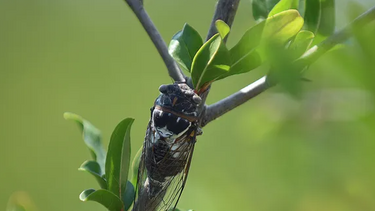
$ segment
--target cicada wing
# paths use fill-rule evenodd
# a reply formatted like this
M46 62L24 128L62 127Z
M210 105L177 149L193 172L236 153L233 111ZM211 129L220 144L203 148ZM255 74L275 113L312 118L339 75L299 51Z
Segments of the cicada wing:
M152 133L151 126L151 120L148 125L142 151L138 169L137 182L135 191L134 200L133 211L139 211L144 210L143 205L146 203L144 202L147 198L146 196L147 192L144 185L147 177L147 172L145 163L146 149L147 146L150 142L151 137Z
M167 157L160 159L160 155L149 150L148 149L152 148L153 133L150 127L147 132L141 159L140 162L138 174L137 191L137 199L133 209L133 211L157 211L155 210L165 211L169 210L173 205L175 208L185 185L189 170L195 143L195 137L186 136L179 141L184 144L180 144L177 148L172 145ZM158 169L153 169L154 172L173 172L177 169L182 169L170 176L164 177L163 181L156 181L151 178L147 170L147 166L146 162L149 160L158 160L158 166L151 166ZM157 188L154 188L155 184L157 184Z
M182 172L177 175L169 180L169 184L167 188L166 194L159 208L160 211L168 211L173 205L173 210L175 210L177 205L185 186L187 179L189 171L195 144L191 143L189 147L189 151L186 164Z

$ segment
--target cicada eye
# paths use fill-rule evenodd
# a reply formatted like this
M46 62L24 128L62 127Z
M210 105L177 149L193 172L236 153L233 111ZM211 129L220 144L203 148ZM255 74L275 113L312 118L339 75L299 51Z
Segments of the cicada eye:
M187 130L191 123L187 120L179 117L174 120L176 121L172 121L168 122L167 127L168 130L172 132L176 135L178 135Z
M154 109L153 113L153 117L154 125L157 127L161 128L167 125L168 119L168 113L162 111L157 109Z

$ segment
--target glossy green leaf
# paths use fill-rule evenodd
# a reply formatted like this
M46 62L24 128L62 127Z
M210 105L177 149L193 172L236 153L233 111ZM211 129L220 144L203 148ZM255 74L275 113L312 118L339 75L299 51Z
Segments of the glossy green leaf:
M297 10L286 10L275 15L271 17L266 20L266 24L263 31L262 37L262 41L273 44L283 45L297 34L301 29L303 27L304 21Z
M299 4L299 0L280 0L273 8L269 14L268 13L268 17L275 15L283 11L291 9L298 9Z
M68 120L72 120L76 122L80 127L82 131L84 141L91 153L93 158L95 159L100 166L100 174L103 175L105 170L105 165L106 153L101 140L101 132L94 126L91 123L84 119L80 116L73 113L67 112L65 113L64 114L64 118Z
M220 77L220 76L225 74L229 71L231 62L230 60L229 53L219 34L216 34L201 47L197 53L193 60L191 76L192 76L192 80L195 90L199 90L204 84L209 83Z
M223 39L228 35L230 31L230 27L223 21L221 20L217 20L215 23L216 28L222 39Z
M243 73L247 72L261 65L261 59L256 49L260 43L261 37L266 21L262 21L251 28L245 32L245 33L238 43L230 50L231 67L229 72L222 76L218 79L222 79L231 75Z
M127 181L126 189L124 193L122 194L122 198L125 208L125 210L128 210L131 206L133 204L135 191L133 184L129 181Z
M280 0L252 0L252 10L253 16L255 20L265 19L267 18L269 13L272 9Z
M187 71L190 72L193 59L195 55L199 49L203 44L203 43L202 39L197 31L193 28L187 24L185 24L182 30L175 34L172 39L169 45L169 53L182 68Z
M97 181L99 184L101 188L105 189L107 188L107 184L105 180L101 175L101 169L99 165L96 161L85 161L79 168L78 170L83 171L85 171L89 173L93 176L94 176Z
M288 49L290 50L288 51L291 55L291 59L296 59L304 54L309 48L314 38L314 34L313 33L309 31L301 30L295 37L292 41Z
M137 184L138 171L140 159L141 159L143 147L141 147L137 152L133 160L132 165L132 177L131 182L133 185L134 186L138 185Z
M111 192L107 190L103 189L97 190L91 189L87 189L82 192L79 197L81 201L94 201L100 203L110 211L121 211L123 208L123 204L120 198Z
M272 58L276 53L272 52L281 48L285 48L286 44L300 31L303 26L303 19L296 10L287 10L270 17L266 20L266 24L263 31L261 43L258 49L258 53L259 53L261 57L263 62L272 60Z
M124 193L126 189L129 169L130 157L131 152L130 149L130 132L131 126L135 119L127 118L122 121L117 125L112 134L110 140L106 161L106 175L108 190L110 191L119 197Z

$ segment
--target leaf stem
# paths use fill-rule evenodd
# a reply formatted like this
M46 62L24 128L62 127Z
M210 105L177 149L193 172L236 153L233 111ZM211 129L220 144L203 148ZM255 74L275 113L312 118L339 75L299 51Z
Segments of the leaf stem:
M306 53L299 58L293 65L295 65L301 69L304 67L313 63L325 53L331 49L338 44L342 43L353 35L353 29L356 29L364 27L367 24L375 20L375 7L373 7L358 17L353 21L341 30L336 32L325 40L309 49ZM203 115L204 115L201 119L201 127L203 127L212 121L246 102L256 96L260 94L275 84L267 84L266 80L266 76L263 77L237 92L211 105L207 106Z
M177 64L174 60L170 55L166 44L162 38L156 27L145 10L143 6L143 0L125 0L126 2L132 10L139 20L157 49L165 64L167 68L169 75L174 81L178 81L185 82L186 80L184 75Z

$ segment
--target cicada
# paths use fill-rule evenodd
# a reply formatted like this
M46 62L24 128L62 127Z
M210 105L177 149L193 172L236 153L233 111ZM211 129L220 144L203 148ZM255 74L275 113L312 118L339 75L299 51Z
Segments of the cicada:
M198 110L201 99L199 95L185 83L176 82L170 85L163 85L159 88L160 94L155 101L154 105L151 109L151 117L148 125L138 170L138 179L136 191L136 198L133 211L150 211L175 209L182 192L185 186L191 162L197 135L201 134L201 130L198 126Z

